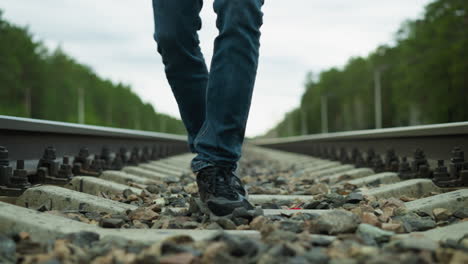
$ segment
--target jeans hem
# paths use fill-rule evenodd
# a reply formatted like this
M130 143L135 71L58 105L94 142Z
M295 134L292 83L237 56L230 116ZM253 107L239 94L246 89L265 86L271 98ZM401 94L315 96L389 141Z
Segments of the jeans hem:
M194 173L195 173L207 167L213 166L215 165L209 162L203 161L196 161L191 163L191 168Z
M208 161L198 160L196 161L192 161L191 166L192 171L195 173L205 168L213 166L217 166L229 168L233 170L234 171L236 171L238 166L237 167L237 162L234 163L234 165L228 165L230 166L216 164Z

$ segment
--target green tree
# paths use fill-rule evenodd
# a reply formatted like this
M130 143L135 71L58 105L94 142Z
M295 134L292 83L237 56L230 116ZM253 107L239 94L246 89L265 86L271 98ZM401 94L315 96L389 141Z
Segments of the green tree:
M308 77L300 106L295 110L286 114L282 122L268 132L266 136L288 136L307 133L319 133L321 129L321 98L325 96L328 102L328 122L329 132L375 128L374 101L374 84L376 73L380 73L380 81L382 88L382 118L384 127L463 121L468 120L468 62L468 0L436 0L426 6L424 15L421 19L405 21L395 35L396 45L382 45L365 57L352 57L342 69L332 68L320 73L316 81ZM298 115L303 118L301 127L296 126Z
M84 103L84 123L134 129L139 129L180 134L186 134L185 129L181 121L164 114L157 113L151 105L143 102L131 89L128 85L112 82L99 76L89 67L78 62L69 56L59 48L51 52L47 50L41 42L34 41L32 35L27 28L15 26L4 20L0 10L0 35L2 39L0 43L0 114L70 122L79 122L79 101Z

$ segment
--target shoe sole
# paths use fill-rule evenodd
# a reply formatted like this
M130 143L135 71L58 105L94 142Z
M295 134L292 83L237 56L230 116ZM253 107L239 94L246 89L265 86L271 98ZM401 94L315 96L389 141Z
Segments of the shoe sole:
M234 204L219 204L212 201L209 201L206 203L208 208L211 212L217 216L224 216L230 214L237 208L243 207L248 210L252 210L255 208L246 200L244 200L238 204L234 206L231 206Z

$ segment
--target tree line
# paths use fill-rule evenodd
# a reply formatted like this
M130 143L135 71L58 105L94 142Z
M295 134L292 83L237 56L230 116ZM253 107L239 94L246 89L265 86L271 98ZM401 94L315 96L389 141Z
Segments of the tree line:
M379 127L389 127L462 121L468 121L468 0L436 0L426 6L422 18L404 22L395 35L395 44L379 46L366 57L352 57L344 67L328 69L315 76L309 72L306 80L305 91L302 97L300 106L285 115L284 119L266 134L266 137L278 137L325 132L332 132L374 128ZM378 92L380 86L380 101Z
M132 91L130 86L120 83L116 83L99 76L89 67L78 62L63 52L60 48L50 51L39 41L34 40L33 36L27 28L18 26L8 22L2 16L2 11L0 11L0 115L5 115L97 125L181 134L186 134L185 129L181 121L170 116L156 112L152 105L144 102Z

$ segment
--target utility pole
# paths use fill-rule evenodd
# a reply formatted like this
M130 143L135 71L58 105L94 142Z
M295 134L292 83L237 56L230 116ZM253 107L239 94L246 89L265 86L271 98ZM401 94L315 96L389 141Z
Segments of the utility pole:
M166 132L166 118L165 116L161 116L160 125L160 132Z
M384 69L382 67L378 67L378 68L374 70L374 96L375 116L375 128L378 129L382 128L382 114L381 83L381 73Z
M306 108L305 110L302 106L300 111L301 115L301 133L302 135L306 135L308 131L307 122L307 115Z
M138 108L136 108L135 111L135 116L134 121L135 119L134 128L134 129L139 130L140 128L140 120Z
M112 122L112 107L111 102L108 102L107 109L107 124L108 126L112 126L113 125Z
M294 134L294 119L293 121L292 115L291 115L288 122L288 136L293 136Z
M32 117L31 106L31 88L27 87L25 91L25 108L27 117L31 118Z
M82 87L78 88L78 123L83 124L85 123L85 104L84 91Z
M321 123L322 133L328 133L328 95L322 95L321 98Z

